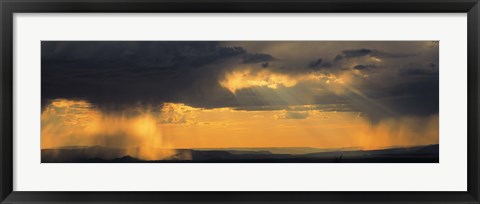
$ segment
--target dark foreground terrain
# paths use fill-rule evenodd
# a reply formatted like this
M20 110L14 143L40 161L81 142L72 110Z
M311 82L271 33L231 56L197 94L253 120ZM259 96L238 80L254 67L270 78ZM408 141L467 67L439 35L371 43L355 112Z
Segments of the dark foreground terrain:
M269 151L268 149L250 149L246 150L230 149L175 149L173 155L163 160L143 160L124 154L125 150L114 148L109 148L96 146L92 147L68 147L57 149L42 149L42 163L439 163L439 145L427 145L414 147L394 148L378 150L354 150L348 149L326 150L319 149L316 153L314 148L305 148L309 151L290 153L271 153L286 149L282 152L289 152L289 148L276 148Z

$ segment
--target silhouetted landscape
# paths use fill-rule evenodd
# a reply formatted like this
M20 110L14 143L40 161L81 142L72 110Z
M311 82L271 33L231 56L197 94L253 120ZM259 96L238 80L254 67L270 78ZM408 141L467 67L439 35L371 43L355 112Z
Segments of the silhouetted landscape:
M161 160L144 160L124 154L122 154L128 150L116 148L110 148L98 146L86 147L67 147L56 149L42 149L42 163L439 163L439 145L425 145L427 146L403 147L375 150L356 150L352 148L334 150L330 149L302 148L279 148L217 149L174 149L175 153L171 157ZM287 152L285 153L271 153L273 152Z

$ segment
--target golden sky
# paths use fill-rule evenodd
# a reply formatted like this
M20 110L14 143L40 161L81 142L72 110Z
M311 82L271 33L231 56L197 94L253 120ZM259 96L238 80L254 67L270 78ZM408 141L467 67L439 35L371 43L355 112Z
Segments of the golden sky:
M164 148L231 148L272 147L307 147L330 148L355 147L363 149L375 149L396 146L408 146L432 144L438 143L438 115L425 118L406 117L389 119L373 124L360 113L356 112L345 112L323 111L309 105L292 107L287 110L267 110L255 111L237 110L230 108L217 108L211 109L197 108L178 103L166 103L158 110L140 107L120 113L110 114L104 113L87 102L62 99L57 99L46 107L42 114L42 148L51 148L67 146L89 146L98 145L112 147L130 148L135 147Z

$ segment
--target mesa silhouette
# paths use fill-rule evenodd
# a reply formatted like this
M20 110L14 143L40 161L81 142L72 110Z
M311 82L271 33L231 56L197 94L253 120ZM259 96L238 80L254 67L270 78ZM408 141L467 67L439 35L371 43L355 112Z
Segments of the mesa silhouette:
M433 144L431 145L408 147L394 147L385 149L371 150L359 150L355 148L324 149L312 148L236 148L214 149L169 149L164 151L173 151L172 155L160 160L146 160L133 157L128 154L126 149L97 146L85 147L80 146L70 147L65 147L54 149L41 149L42 163L439 163L439 144Z

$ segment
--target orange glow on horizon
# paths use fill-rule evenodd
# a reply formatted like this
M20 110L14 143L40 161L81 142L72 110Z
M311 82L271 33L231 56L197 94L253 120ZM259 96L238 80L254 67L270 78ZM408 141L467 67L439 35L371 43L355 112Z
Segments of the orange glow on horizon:
M159 109L135 107L135 114L127 114L128 110L116 113L105 113L86 101L80 101L61 99L57 99L47 106L42 113L42 149L69 146L92 146L97 145L109 147L132 149L131 155L146 159L160 159L169 157L175 153L173 149L182 148L203 148L306 147L329 148L356 147L362 149L376 149L397 146L409 146L433 144L438 144L438 115L423 118L409 117L385 119L377 123L373 124L356 112L325 112L313 109L309 106L302 106L303 109L248 111L229 108L206 109L193 107L178 103L165 103Z

